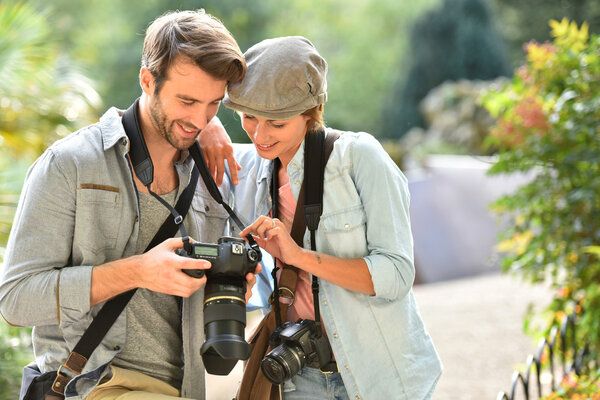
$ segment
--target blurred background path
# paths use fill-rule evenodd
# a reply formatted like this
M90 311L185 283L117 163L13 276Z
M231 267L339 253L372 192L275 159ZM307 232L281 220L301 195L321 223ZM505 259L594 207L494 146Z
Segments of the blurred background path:
M421 314L432 337L444 365L444 372L432 400L471 400L495 399L499 391L510 391L511 375L517 366L524 365L528 354L536 352L537 343L533 338L523 333L523 319L529 302L546 303L548 298L548 290L542 287L533 287L526 283L522 283L507 275L491 274L440 283L417 285L414 290Z

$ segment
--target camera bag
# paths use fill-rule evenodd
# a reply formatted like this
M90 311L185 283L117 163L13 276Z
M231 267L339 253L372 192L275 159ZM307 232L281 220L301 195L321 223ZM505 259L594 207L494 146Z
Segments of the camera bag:
M90 324L70 354L66 362L60 366L57 371L50 371L42 374L35 363L30 364L24 368L24 382L34 376L26 388L23 400L61 400L65 398L64 392L67 384L73 377L82 373L84 367L92 353L102 340L135 293L135 289L119 295L107 301ZM123 115L122 120L124 128L131 142L130 151L131 162L138 178L148 187L153 180L152 164L140 129L137 114L139 98ZM165 240L175 235L190 207L200 174L199 168L193 168L190 182L182 193L175 206L174 210L169 206L173 215L167 217L145 250L148 251ZM147 169L143 172L136 166L143 165Z
M287 311L293 300L298 277L298 268L290 265L284 265L281 271L278 283L275 274L277 269L273 269L273 277L275 284L275 289L270 298L272 309L261 321L250 337L251 354L249 359L245 362L242 379L236 398L238 400L270 400L281 399L280 385L274 385L263 374L260 367L261 361L270 350L270 338L273 331L286 319ZM305 178L301 186L290 234L294 241L303 248L303 239L307 224L312 236L318 225L322 210L323 179L325 167L333 149L334 143L339 137L341 132L330 129L326 137L324 130L312 130L307 133L305 144ZM277 216L277 205L276 194L278 190L277 174L279 167L279 162L277 158L274 162L271 193L273 201L273 217ZM280 297L287 298L287 302L279 302ZM310 244L315 247L315 241L313 236ZM319 307L317 302L314 307Z

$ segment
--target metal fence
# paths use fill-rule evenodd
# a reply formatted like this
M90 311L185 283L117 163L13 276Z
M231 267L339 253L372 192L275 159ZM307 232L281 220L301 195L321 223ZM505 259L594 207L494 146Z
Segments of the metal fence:
M497 400L537 399L550 393L543 394L543 390L547 389L551 392L555 391L559 380L573 372L579 376L589 355L588 346L584 344L578 348L576 338L576 313L572 313L558 326L551 328L550 337L541 339L538 346L536 355L530 354L527 358L525 372L516 371L513 373L510 394L501 391L497 396ZM555 370L555 357L557 353L561 363L561 370ZM549 384L544 384L542 377L544 370L548 373L544 376L551 378ZM533 397L533 387L537 392L537 397ZM521 393L522 397L516 397ZM547 362L542 362L546 358Z

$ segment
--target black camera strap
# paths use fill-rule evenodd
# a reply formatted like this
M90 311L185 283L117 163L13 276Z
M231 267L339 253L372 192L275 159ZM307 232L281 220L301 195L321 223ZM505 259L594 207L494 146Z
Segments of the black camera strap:
M298 245L303 247L303 238L305 227L309 229L311 238L311 250L316 251L316 233L323 210L323 198L324 176L325 167L333 149L334 143L339 137L341 132L332 130L326 135L323 129L309 131L305 137L304 160L304 180L302 184L292 227L292 236ZM279 189L278 176L280 165L279 159L275 159L273 168L271 193L272 203L272 214L274 218L278 217L278 193ZM286 317L280 315L280 303L279 299L281 291L277 283L276 273L278 268L276 262L272 274L274 281L274 293L275 301L273 302L278 326L281 325L281 319ZM293 282L293 288L284 286L294 294L297 280L297 268L287 265L281 270L280 282L287 281ZM321 322L318 296L319 290L318 278L313 275L312 280L312 288L314 305L315 321L320 327ZM283 274L295 274L291 280ZM298 229L298 221L303 225Z
M151 190L154 174L153 164L143 136L139 122L139 97L124 114L122 120L123 125L130 141L130 152L129 157L134 169L135 174L151 195L171 212L175 225L179 227L185 250L189 252L191 249L188 236L183 223L183 218L180 213L161 197ZM191 181L195 186L198 179L198 174L193 169Z
M237 215L223 199L213 178L209 170L202 151L197 141L189 149L190 154L199 170L201 176L207 188L213 199L223 206L239 229L243 230L245 227ZM246 237L251 248L257 252L260 261L262 257L262 254L258 245L250 233Z
M50 390L46 395L46 400L64 400L64 389L73 376L81 374L90 356L100 343L135 293L136 289L123 293L107 301L92 321L70 354L66 362L59 367L56 377ZM138 100L123 114L122 121L126 133L130 141L130 149L129 156L136 175L148 188L153 179L153 166L139 126L138 115ZM174 209L167 203L174 218L167 217L147 247L145 251L149 250L165 240L174 236L178 228L183 229L182 236L188 237L183 226L183 220L190 207L199 176L198 169L193 169L190 182L179 198ZM62 370L68 369L70 373ZM158 197L159 201L164 199Z

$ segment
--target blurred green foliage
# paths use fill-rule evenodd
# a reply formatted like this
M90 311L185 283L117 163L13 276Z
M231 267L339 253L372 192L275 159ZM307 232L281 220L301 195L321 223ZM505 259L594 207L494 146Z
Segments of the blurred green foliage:
M293 1L282 4L274 0L253 1L235 0L177 1L159 0L123 2L118 0L90 1L75 8L70 0L35 0L39 7L47 10L47 19L54 28L53 33L64 51L86 68L87 75L93 78L102 97L105 109L111 106L126 108L140 93L138 78L140 60L145 28L157 16L169 10L202 8L221 19L236 38L243 51L262 39L275 36L304 35L312 41L329 63L329 99L325 115L328 124L340 129L365 130L378 136L381 129L380 117L391 77L398 73L397 65L406 47L407 41L404 33L413 19L440 0L425 0L410 3L391 0L333 0L325 2ZM247 141L237 117L231 110L222 107L218 114L235 141Z
M523 51L522 45L531 40L541 43L552 39L547 28L547 22L552 19L559 20L565 17L579 24L587 21L592 32L600 32L600 2L595 0L490 0L490 5L494 14L495 25L503 38L506 45L511 65L514 69L522 63Z
M500 91L488 93L484 98L484 106L499 120L487 139L500 149L497 161L490 170L490 174L521 173L528 174L532 179L516 191L500 199L494 206L495 210L513 216L514 223L505 233L505 240L499 244L499 250L506 252L503 263L505 269L519 273L533 282L549 282L555 289L555 296L546 313L538 314L551 318L540 326L545 330L554 322L575 311L583 310L577 328L579 343L589 343L596 360L600 355L600 218L600 124L600 36L588 34L588 24L578 25L565 18L561 22L551 21L553 41L549 43L530 42L526 47L527 62L517 70L513 80ZM534 330L538 324L529 324Z
M20 387L23 366L32 361L33 357L30 346L31 342L30 329L10 327L2 321L0 321L0 399L5 400L13 400L18 398Z
M0 145L2 150L0 154L0 262L2 258L2 249L7 240L23 178L27 165L51 143L81 125L94 120L101 102L98 94L93 87L91 80L81 73L77 66L60 51L60 44L53 35L51 26L46 19L47 14L26 3L7 1L0 4Z
M413 127L426 127L426 122L419 108L421 102L430 91L446 81L457 81L461 79L480 80L489 80L502 76L509 76L510 72L503 43L493 26L491 13L484 0L445 0L440 6L419 17L411 31L410 40L410 60L407 74L398 74L396 78L401 78L391 95L390 100L383 109L383 134L388 137L400 137Z

